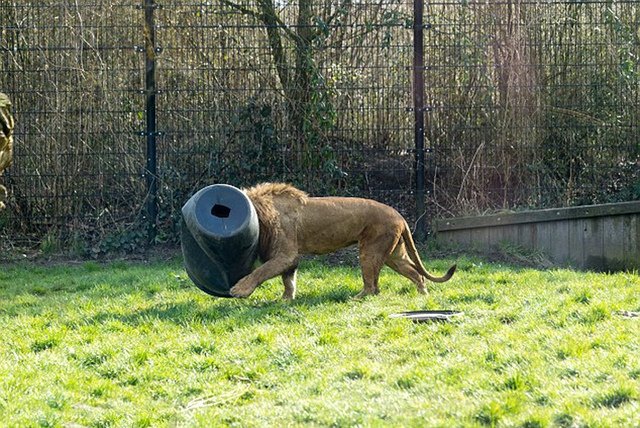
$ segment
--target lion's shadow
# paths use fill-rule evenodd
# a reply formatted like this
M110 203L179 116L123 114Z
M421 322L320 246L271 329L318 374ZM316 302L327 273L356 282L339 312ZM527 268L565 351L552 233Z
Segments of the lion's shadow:
M136 327L155 322L169 322L179 325L187 325L191 323L200 323L205 324L218 322L234 318L236 325L248 326L260 322L267 318L277 317L286 322L298 322L301 316L299 310L333 304L344 303L352 300L354 295L352 290L339 288L323 293L300 294L295 300L291 301L260 299L242 299L212 298L210 307L204 306L200 301L176 302L160 302L152 306L124 313L100 312L83 321L87 324L99 325L112 321L118 321L129 326Z

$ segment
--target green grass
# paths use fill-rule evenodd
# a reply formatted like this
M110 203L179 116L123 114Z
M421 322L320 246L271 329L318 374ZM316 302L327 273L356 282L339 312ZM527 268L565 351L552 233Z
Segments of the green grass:
M120 263L49 267L18 265L0 267L0 425L10 427L160 427L261 426L394 427L640 427L640 319L617 315L617 311L640 309L640 276L629 273L610 275L557 270L543 271L502 266L464 258L450 283L429 285L429 296L418 295L409 281L386 269L381 278L382 295L358 301L351 298L362 288L358 268L330 267L319 262L304 262L299 275L299 298L291 304L278 301L283 288L279 280L268 281L247 300L211 298L191 284L178 261L148 265ZM387 317L397 311L451 308L465 313L451 322L417 323ZM426 267L441 275L451 260L431 262Z

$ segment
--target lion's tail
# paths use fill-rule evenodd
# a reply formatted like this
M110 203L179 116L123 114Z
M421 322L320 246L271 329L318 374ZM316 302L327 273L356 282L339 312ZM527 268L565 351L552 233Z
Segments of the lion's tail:
M437 277L430 274L423 265L414 242L411 232L405 221L405 226L402 235L409 257L414 263L419 273L431 281L439 283L447 281L452 277L457 267L455 263L444 276Z

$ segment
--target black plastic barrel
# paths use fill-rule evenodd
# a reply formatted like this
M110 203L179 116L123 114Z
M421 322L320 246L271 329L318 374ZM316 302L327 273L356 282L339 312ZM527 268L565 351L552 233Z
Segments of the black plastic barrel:
M229 185L217 184L203 188L191 197L182 208L181 244L186 271L196 286L206 293L220 297L231 297L229 290L239 280L251 272L257 259L259 232L259 225L256 211L248 197L241 190Z

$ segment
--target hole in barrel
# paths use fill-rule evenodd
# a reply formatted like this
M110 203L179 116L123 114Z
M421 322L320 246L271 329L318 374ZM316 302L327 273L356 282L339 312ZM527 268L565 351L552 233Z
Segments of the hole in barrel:
M212 207L211 212L211 214L216 217L221 218L228 218L230 214L231 209L228 207L223 205L217 204L216 204Z

